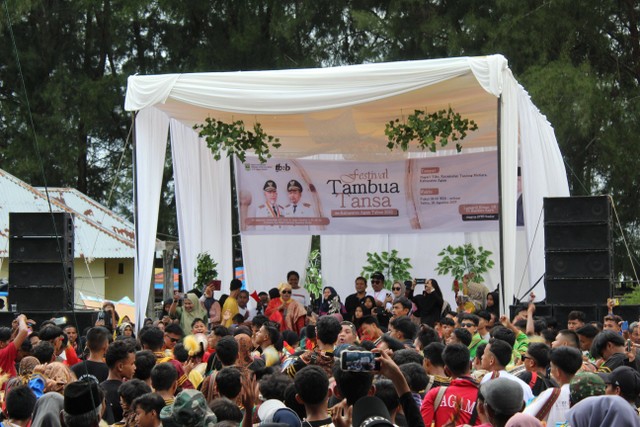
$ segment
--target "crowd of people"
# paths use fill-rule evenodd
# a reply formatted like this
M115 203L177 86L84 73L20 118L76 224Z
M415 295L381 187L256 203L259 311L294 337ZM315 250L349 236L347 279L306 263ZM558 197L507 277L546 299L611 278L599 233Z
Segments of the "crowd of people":
M396 282L387 290L383 274L355 278L355 292L343 299L332 287L324 288L318 304L311 304L309 293L300 284L297 272L289 272L287 281L268 291L250 294L237 279L231 282L229 294L216 299L211 285L201 293L176 294L164 304L158 319L145 319L139 330L126 316L120 317L112 303L106 301L95 325L80 332L73 324L57 325L54 319L39 325L20 314L10 327L0 328L0 356L3 426L44 426L91 427L102 425L189 427L271 425L298 427L437 426L527 427L532 426L639 426L640 375L636 351L640 344L640 324L617 317L612 301L605 319L588 319L580 310L569 313L567 325L559 325L555 319L536 316L534 302L519 306L513 318L500 314L497 296L468 276L456 290L455 307L445 302L436 279L425 280L423 291L415 293L417 281Z

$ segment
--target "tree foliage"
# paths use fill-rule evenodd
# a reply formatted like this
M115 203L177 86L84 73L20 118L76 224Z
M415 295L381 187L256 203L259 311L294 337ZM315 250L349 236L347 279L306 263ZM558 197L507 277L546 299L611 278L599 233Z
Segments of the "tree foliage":
M0 29L4 43L0 46L0 167L32 184L59 186L73 186L104 203L117 177L115 208L125 212L131 205L131 158L125 147L132 117L122 109L127 77L132 74L175 73L312 67L357 63L502 53L509 61L510 68L554 127L566 163L572 194L612 194L623 229L634 245L640 233L636 212L640 209L640 172L635 163L639 149L640 77L640 3L630 0L585 0L579 3L567 0L488 0L484 1L388 0L327 0L315 2L295 0L265 0L189 2L173 0L7 0L0 14ZM159 232L176 234L170 166L165 174ZM626 256L616 256L617 271L631 271ZM117 169L124 151L126 169ZM21 68L16 62L16 51L20 55Z

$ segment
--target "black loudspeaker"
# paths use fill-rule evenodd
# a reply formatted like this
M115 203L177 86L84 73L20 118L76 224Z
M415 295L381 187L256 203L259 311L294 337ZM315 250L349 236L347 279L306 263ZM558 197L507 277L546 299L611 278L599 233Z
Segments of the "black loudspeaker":
M544 198L545 262L545 286L547 301L552 304L603 304L612 296L613 272L613 253L610 198L606 196L588 197Z
M611 283L610 279L545 279L546 302L556 304L589 304L595 301L607 303L607 299L611 297Z
M73 307L73 294L66 291L66 287L57 285L51 286L46 286L35 285L27 286L9 287L9 291L8 300L11 307L15 304L17 312L34 311L41 311L52 312L64 310L71 310Z
M600 251L588 251L576 252L555 252L547 251L545 259L546 275L551 279L582 279L586 278L591 279L595 278L604 279L608 279L611 275L611 261L608 252Z
M611 218L611 213L610 200L608 196L586 196L584 197L568 197L544 198L544 220L546 224L603 223L610 222Z
M53 312L74 309L74 228L72 215L67 213L10 213L9 264L9 304L15 305L18 311L44 311Z

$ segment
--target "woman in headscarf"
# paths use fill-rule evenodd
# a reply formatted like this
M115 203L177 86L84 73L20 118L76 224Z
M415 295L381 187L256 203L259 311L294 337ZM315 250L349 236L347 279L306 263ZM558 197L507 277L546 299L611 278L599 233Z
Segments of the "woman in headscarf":
M28 385L37 397L35 398L39 398L43 395L45 387L45 379L40 373L34 373L34 368L40 364L38 359L32 356L26 356L19 362L18 376L9 379L6 384L6 389L7 393L13 387L19 385Z
M62 394L64 388L68 383L76 381L77 379L75 375L63 362L52 362L45 365L41 372L42 372L46 380L46 386L45 391L48 392L54 391ZM34 369L38 370L43 365L40 365Z
M585 398L568 411L568 419L570 427L599 427L603 426L620 427L640 427L640 419L637 412L626 400L619 396L615 395L607 395L603 396L593 396Z
M37 400L34 409L32 416L32 420L31 427L61 427L61 418L60 413L63 408L64 402L64 397L59 393L45 393L42 397Z
M121 323L118 329L119 333L118 335L125 338L136 338L134 333L132 324L131 324L127 322L122 322L124 323Z
M169 298L165 300L164 299L162 310L160 315L159 316L158 320L162 320L164 316L169 316L170 308L173 302L173 298Z
M268 305L265 311L266 316L271 320L279 324L281 331L288 330L292 330L299 335L305 325L306 315L306 309L299 303L292 298L292 287L287 283L280 283L279 288L280 296L271 300Z
M421 323L434 327L436 322L439 321L442 316L443 300L443 295L438 283L435 279L429 279L425 282L423 294L419 295L415 295L412 299L417 308L417 310L414 315L420 318Z
M319 309L319 316L325 315L338 314L344 315L346 314L346 310L343 304L342 304L339 296L333 287L328 286L323 289L323 297L322 302Z
M195 319L208 319L208 313L196 295L192 293L187 293L183 301L183 307L177 307L177 302L175 298L171 306L170 313L173 317L179 319L179 324L183 331L186 333L191 330L191 325Z
M500 318L499 301L499 295L497 291L495 291L487 294L486 306L486 310L490 313L494 315L498 319Z
M238 358L235 365L246 367L253 362L253 358L251 354L253 347L251 337L246 334L242 333L234 336L235 341L238 343Z

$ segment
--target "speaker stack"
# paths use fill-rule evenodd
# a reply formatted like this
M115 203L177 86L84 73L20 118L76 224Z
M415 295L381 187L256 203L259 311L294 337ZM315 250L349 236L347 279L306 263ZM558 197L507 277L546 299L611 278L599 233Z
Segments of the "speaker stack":
M12 311L23 312L45 311L50 312L60 312L74 309L74 228L72 215L68 213L9 213L9 303Z
M544 198L545 260L545 286L547 302L551 304L572 305L606 304L607 298L611 298L614 275L613 270L612 218L610 199L606 196L587 197Z

